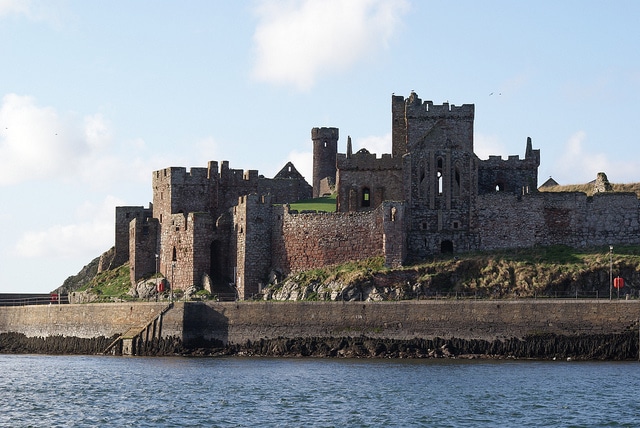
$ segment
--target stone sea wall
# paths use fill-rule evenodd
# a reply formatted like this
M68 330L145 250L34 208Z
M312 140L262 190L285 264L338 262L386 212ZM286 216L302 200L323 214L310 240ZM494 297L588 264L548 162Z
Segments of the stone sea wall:
M0 333L18 333L23 334L27 337L49 337L60 336L87 339L101 337L109 337L122 334L130 328L137 326L141 327L152 321L167 305L163 303L100 303L94 304L41 305L16 307L0 307ZM165 314L163 321L163 336L182 336L182 326L183 306L177 305Z
M619 333L636 326L640 317L640 302L636 300L568 300L434 300L387 302L274 302L208 303L190 304L185 313L185 342L197 337L219 340L226 344L236 344L268 338L325 337L339 337L360 336L406 340L417 338L451 338L489 340L526 337L534 334L588 335Z
M469 354L534 358L568 357L590 359L629 359L638 357L638 321L640 317L640 302L635 300L533 300L429 301L372 302L178 302L164 314L161 338L135 354L165 355L169 354L198 355L239 355L370 357L436 357ZM116 337L131 328L148 322L166 306L159 303L60 305L19 307L0 307L0 352L75 353L90 353L105 346L105 339ZM39 336L44 342L39 345L28 345Z

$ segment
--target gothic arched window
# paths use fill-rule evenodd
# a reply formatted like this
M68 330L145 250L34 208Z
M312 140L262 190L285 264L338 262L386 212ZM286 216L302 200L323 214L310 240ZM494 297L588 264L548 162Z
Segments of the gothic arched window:
M443 194L443 165L444 163L442 158L438 156L437 160L437 164L436 175L438 189L437 187L438 196Z

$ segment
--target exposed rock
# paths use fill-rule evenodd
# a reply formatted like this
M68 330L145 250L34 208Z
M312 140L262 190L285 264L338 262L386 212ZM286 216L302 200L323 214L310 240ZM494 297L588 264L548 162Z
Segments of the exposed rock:
M441 338L401 340L365 337L308 337L263 339L225 346L218 341L193 340L186 345L176 337L137 342L136 355L187 355L210 356L214 355L324 357L357 358L462 358L466 359L483 358L529 358L563 360L637 360L638 336L636 329L619 334L586 334L571 336L547 334L490 341L483 340L445 339ZM35 353L40 354L101 354L115 338L100 337L89 339L61 336L43 337L28 337L19 333L1 333L0 338L0 353L9 354Z
M87 290L80 292L73 291L68 294L68 299L70 304L77 304L90 303L98 300L98 296L92 293Z
M115 245L101 255L99 258L97 269L97 273L100 273L106 270L114 269L117 266L114 266L115 254Z
M203 289L207 291L211 294L213 293L212 281L211 280L210 276L206 273L204 273L202 279Z
M158 285L162 285L167 290L166 281L164 278L150 278L152 279L143 280L138 282L135 287L136 288L132 287L127 294L135 298L146 299L154 298L158 293Z
M323 282L319 280L308 281L299 275L294 275L275 285L271 285L264 289L263 300L382 301L448 297L485 298L518 298L544 296L553 297L580 297L591 298L609 294L609 277L608 260L595 257L580 270L566 269L562 263L552 265L525 263L489 257L480 257L476 259L450 260L439 265L365 273L346 280L334 279ZM621 296L640 297L640 263L635 257L614 260L613 268L616 275L625 279L625 289L621 291Z
M52 336L44 338L40 337L28 337L20 333L2 333L0 336L0 353L7 354L64 354L91 355L102 353L106 348L116 337L107 338L102 336L93 338L84 338L61 336Z
M597 177L595 181L594 188L594 193L605 192L611 192L614 190L613 189L608 179L606 174L603 172L598 172Z

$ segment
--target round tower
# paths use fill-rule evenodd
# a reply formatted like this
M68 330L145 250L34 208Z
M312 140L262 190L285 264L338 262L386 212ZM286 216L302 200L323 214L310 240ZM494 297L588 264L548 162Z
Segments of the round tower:
M328 178L331 183L335 183L336 177L337 144L339 136L339 132L338 128L323 127L321 128L313 128L311 133L313 144L313 197L316 198L320 196L320 184L323 179Z

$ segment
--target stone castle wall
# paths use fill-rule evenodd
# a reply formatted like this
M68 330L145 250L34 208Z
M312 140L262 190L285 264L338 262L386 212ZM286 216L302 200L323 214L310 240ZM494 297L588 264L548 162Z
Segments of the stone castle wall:
M383 219L381 207L373 211L342 213L291 213L286 207L274 208L272 244L272 253L273 267L285 273L296 272L321 266L327 266L383 255Z
M271 203L271 199L267 196L259 196L254 194L239 198L238 204L234 209L235 246L237 250L235 262L236 272L235 283L241 300L246 299L259 292L259 283L265 284L271 266L272 256L271 241L272 229L271 225L273 208Z
M122 206L120 207L116 207L115 214L115 256L113 262L113 266L120 266L129 260L130 255L129 254L129 230L130 222L135 218L139 223L151 217L152 213L152 207L148 208L144 208L143 206Z
M602 193L589 197L580 192L571 193L539 192L520 196L499 192L492 194L479 196L477 202L480 243L478 249L487 250L509 248L524 248L539 245L565 245L577 248L615 244L640 244L640 202L634 193Z
M161 232L160 271L171 283L183 289L192 285L201 285L202 277L205 273L209 274L211 261L209 256L214 222L210 214L205 212L192 212L188 214L174 214L167 218Z
M129 242L130 266L130 276L131 284L135 284L140 278L154 274L160 268L155 256L158 251L158 238L160 230L160 225L157 219L143 219L134 218L129 225L129 234L130 238Z

